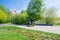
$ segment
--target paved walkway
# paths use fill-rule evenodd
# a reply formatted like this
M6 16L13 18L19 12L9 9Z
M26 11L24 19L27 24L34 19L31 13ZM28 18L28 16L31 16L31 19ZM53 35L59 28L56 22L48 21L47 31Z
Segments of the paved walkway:
M40 31L53 33L60 34L60 26L40 26L28 27L25 25L18 25L6 24L0 24L0 26L16 26L22 28L24 28L32 30L36 30Z
M17 26L19 27L28 29L41 31L46 32L55 33L56 34L60 34L60 26L37 26L31 27L21 26Z

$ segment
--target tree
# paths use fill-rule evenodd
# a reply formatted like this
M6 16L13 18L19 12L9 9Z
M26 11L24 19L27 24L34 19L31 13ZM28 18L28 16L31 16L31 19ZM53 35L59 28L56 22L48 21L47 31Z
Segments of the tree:
M46 24L54 24L55 23L57 19L56 14L56 8L53 7L46 9L46 7L43 13L44 15L44 17Z
M43 0L31 0L27 9L28 17L29 18L32 20L34 19L34 21L42 19L42 10L43 4Z
M0 11L0 23L6 23L8 18L6 14L1 10Z
M26 24L27 22L28 15L26 11L24 10L22 10L20 16L21 14L21 22L22 24Z
M26 11L24 10L23 10L18 14L12 15L11 22L15 24L26 24L27 22L27 18L28 16Z
M1 4L0 5L0 10L1 10L7 14L8 14L9 10L10 9L8 9L4 6Z
M23 17L28 17L28 15L26 11L24 9L23 11L22 9L21 14Z
M1 4L0 5L0 10L4 13L6 13L4 15L8 16L7 21L8 23L10 19L9 18L10 14L9 16L9 9L8 9L4 6Z

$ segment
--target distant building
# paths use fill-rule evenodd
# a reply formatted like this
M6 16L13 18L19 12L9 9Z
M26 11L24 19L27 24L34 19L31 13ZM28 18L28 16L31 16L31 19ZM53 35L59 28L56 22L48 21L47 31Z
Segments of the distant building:
M17 14L16 10L10 10L10 13L13 14Z

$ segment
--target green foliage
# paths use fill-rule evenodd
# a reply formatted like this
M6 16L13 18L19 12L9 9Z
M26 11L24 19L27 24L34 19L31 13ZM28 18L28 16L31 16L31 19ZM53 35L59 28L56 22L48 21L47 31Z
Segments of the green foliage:
M1 9L0 12L0 23L4 23L7 22L8 17L7 16Z
M44 13L44 18L46 23L49 24L55 24L57 20L56 13L56 8L52 7L48 9L45 9L43 15Z
M5 6L4 6L0 4L0 10L3 10L3 13L4 11L7 16L9 11Z
M9 10L4 6L0 4L0 23L10 22L8 21L9 19L8 20L9 12L8 14Z
M26 24L27 22L27 12L22 10L21 13L17 14L11 16L12 20L10 21L13 22L15 24Z
M37 20L42 18L42 10L43 4L43 0L31 0L31 2L29 4L28 9L27 7L28 16L33 19Z

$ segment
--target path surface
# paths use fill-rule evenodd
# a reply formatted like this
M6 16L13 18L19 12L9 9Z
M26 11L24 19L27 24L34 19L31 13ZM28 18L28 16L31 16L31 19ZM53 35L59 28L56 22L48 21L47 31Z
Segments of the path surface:
M37 25L33 27L28 27L25 25L18 25L6 24L0 24L0 26L16 26L22 28L24 28L32 30L36 30L40 31L53 33L60 34L60 26L37 26Z
M59 34L60 34L60 26L37 26L31 27L21 26L17 26L19 27L28 29L41 31L46 32L54 33Z

